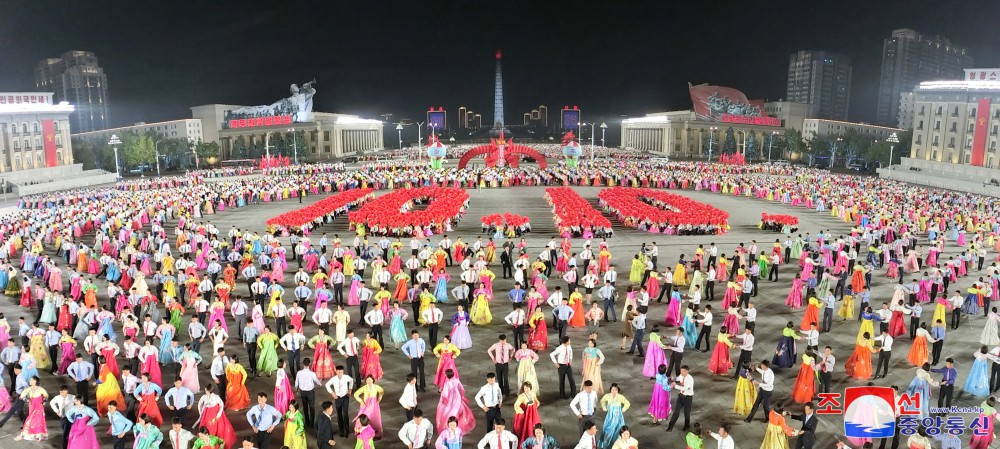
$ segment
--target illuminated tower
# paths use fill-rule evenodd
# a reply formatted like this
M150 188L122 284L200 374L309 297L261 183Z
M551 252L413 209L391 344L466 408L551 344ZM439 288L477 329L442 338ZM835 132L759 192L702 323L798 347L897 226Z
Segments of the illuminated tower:
M502 68L502 55L500 50L497 50L495 55L496 59L495 79L494 118L494 130L502 130L504 126L503 93Z

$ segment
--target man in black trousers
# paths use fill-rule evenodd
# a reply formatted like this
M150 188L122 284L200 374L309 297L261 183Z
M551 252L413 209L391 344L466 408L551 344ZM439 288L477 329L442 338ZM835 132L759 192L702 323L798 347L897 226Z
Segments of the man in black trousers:
M708 352L710 349L710 340L713 318L711 305L706 305L703 312L696 312L702 317L694 319L696 323L701 324L701 327L696 341L695 348L696 351L701 351L700 344L703 338L705 342L705 348L704 352Z
M332 419L334 411L333 401L324 401L321 406L321 411L316 420L315 426L317 434L316 437L317 444L319 449L331 449L335 445L334 438L334 432Z
M797 442L796 449L812 449L815 444L815 430L819 420L814 412L814 405L811 401L805 404L803 414L791 415L787 412L784 412L784 415L789 416L793 419L802 421L801 429L796 432L797 437Z
M557 367L560 383L560 397L564 399L572 399L576 394L576 386L571 365L573 357L573 350L570 344L570 337L564 336L560 339L561 345L550 353L550 358ZM566 393L566 383L569 382L569 394Z
M752 354L755 342L755 338L750 328L745 328L742 336L735 337L742 340L740 347L740 354L738 360L735 365L736 368L732 379L737 379L741 368L742 368L744 363L749 363L752 358Z

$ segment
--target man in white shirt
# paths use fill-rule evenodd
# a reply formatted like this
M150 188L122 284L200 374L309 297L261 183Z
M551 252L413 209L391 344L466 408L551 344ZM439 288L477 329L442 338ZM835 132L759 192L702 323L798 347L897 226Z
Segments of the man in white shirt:
M421 315L425 322L428 328L428 332L430 347L432 348L437 345L438 331L440 322L443 316L443 312L437 308L434 302L430 302L428 307Z
M811 321L809 329L804 331L800 330L798 331L804 336L807 346L807 350L811 349L814 351L818 351L818 339L820 334L817 328L817 323Z
M504 317L504 321L508 324L512 326L513 344L514 349L520 348L521 342L525 341L524 336L524 330L526 323L526 314L522 308L522 303L513 303L514 310Z
M677 398L670 421L666 430L671 431L681 412L683 411L685 420L684 424L683 431L689 430L690 413L693 401L694 387L694 379L689 373L689 366L683 365L679 368L680 374L674 380L672 387L677 393Z
M477 449L515 449L519 448L518 443L518 437L510 431L505 430L505 419L499 418L494 424L494 430L488 433L481 439L477 445Z
M353 330L348 329L346 338L338 344L337 348L341 355L345 357L346 361L347 371L351 378L358 378L360 375L359 352L359 347L360 341L355 335ZM339 405L338 407L338 415L339 413Z
M50 400L50 406L53 411L59 417L62 430L64 447L68 440L72 424L72 422L65 416L64 411L74 404L74 399L68 393L68 387L64 385L59 388L59 394Z
M423 418L423 412L419 409L413 410L413 418L404 424L398 433L400 440L406 445L407 449L416 449L430 446L433 433L433 427L429 420Z
M719 429L719 433L710 432L710 436L718 441L717 449L736 449L735 443L732 437L729 433L730 425L728 424L723 424Z
M286 364L293 378L302 367L300 360L300 354L302 349L306 344L306 337L299 333L297 328L293 326L289 330L289 332L281 337L278 344L286 351Z
M487 374L487 384L481 387L479 391L474 398L477 404L485 413L487 423L487 427L492 427L498 418L502 418L501 411L503 396L502 390L496 381L496 374L491 372Z
M416 376L412 373L408 373L406 377L406 383L404 386L403 392L399 400L399 404L404 408L406 415L407 421L414 419L414 412L418 403Z
M583 382L583 389L574 397L569 406L572 411L576 416L579 422L581 432L585 432L588 430L587 423L592 423L593 418L598 402L597 394L593 388L593 382L589 379Z
M696 315L700 315L700 318L696 318L695 322L701 325L700 331L696 340L695 347L695 351L701 351L700 344L704 338L705 344L705 348L704 352L709 352L710 337L713 321L712 309L711 305L705 305L703 312L697 312Z
M246 325L246 315L249 310L241 295L236 295L236 297L230 308L230 312L236 323L235 329L242 330ZM243 341L242 336L240 334L239 338L242 343Z
M873 339L881 342L881 347L878 353L878 357L873 379L883 378L887 376L889 368L889 364L891 355L892 347L894 339L886 330L883 330L881 335ZM879 374L880 370L883 370L881 375Z
M759 381L755 379L754 382L758 387L758 394L749 414L744 421L750 423L755 415L759 405L763 405L764 417L764 421L766 424L771 409L770 405L773 392L774 380L774 372L769 367L769 362L764 360L756 367L756 371L761 377Z
M754 348L755 338L750 328L744 328L744 334L734 337L741 340L740 349L741 351L738 360L735 365L735 371L731 379L737 379L741 368L744 363L748 363L751 361L753 348Z
M550 353L550 360L557 366L560 380L560 397L564 399L568 399L576 395L576 386L571 365L573 358L573 350L568 336L561 337L561 345ZM569 394L566 393L566 384L567 380L569 384Z
M366 313L364 317L365 322L370 326L372 334L380 346L384 347L382 327L385 318L381 308L374 308Z
M344 366L338 364L335 376L329 379L325 386L334 399L335 403L339 433L342 438L346 438L350 429L353 429L350 425L349 406L354 382L352 378L344 374ZM350 335L353 339L353 331Z
M171 429L168 433L168 438L170 442L172 449L189 449L191 441L193 441L195 437L191 432L183 428L183 424L179 418L174 418L172 422Z
M589 420L582 421L581 426L584 429L579 441L573 449L594 449L598 447L596 436L598 430L596 425L593 421Z

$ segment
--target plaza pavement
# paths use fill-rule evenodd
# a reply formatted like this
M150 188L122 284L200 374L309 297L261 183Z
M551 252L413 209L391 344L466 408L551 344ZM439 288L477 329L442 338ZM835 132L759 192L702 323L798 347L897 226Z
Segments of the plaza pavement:
M612 218L616 234L608 240L620 277L618 284L622 294L628 279L629 262L642 243L656 241L660 250L659 263L674 267L681 252L690 259L697 244L717 243L721 253L731 254L736 245L756 239L760 249L768 251L779 234L756 229L761 212L794 214L800 218L800 233L830 229L834 236L848 233L851 226L826 214L751 198L687 190L674 192L718 207L730 213L731 232L720 236L663 236L623 228ZM616 381L631 404L624 419L642 448L684 448L683 416L672 433L665 432L666 422L655 426L646 412L653 383L641 375L643 359L619 351L622 322L603 326L598 341L607 358L603 368L605 390ZM690 365L695 382L692 422L700 422L704 430L716 431L721 424L729 423L738 448L759 448L767 417L759 410L754 423L746 424L732 411L735 381L707 372L709 354L685 350L684 363ZM542 186L470 191L471 201L467 214L450 237L472 242L481 233L479 217L491 213L513 212L530 217L533 231L526 236L532 260L555 231ZM492 304L493 325L472 327L474 347L463 351L457 362L470 404L477 416L477 428L464 438L464 447L473 447L485 433L485 418L472 399L493 367L485 351L501 333L510 334L510 329L501 319L511 309L504 294L514 283L500 278L499 261L495 264L497 300ZM779 282L760 281L760 295L752 299L759 311L753 361L770 360L785 321L799 322L805 308L792 312L783 304L798 264L782 266ZM572 448L580 437L577 422L566 401L559 399L557 371L545 351L536 366L539 378L542 422L563 448ZM386 375L379 383L387 390L382 404L385 438L375 444L381 448L403 448L396 434L405 419L398 401L409 365L404 356L389 343L386 325L386 348L381 360ZM326 194L307 197L301 206L296 199L228 210L202 219L212 221L224 237L231 225L263 233L266 219L325 198ZM837 358L833 391L864 383L846 379L843 366L853 349L858 326L856 319L842 322L837 318L831 332L820 336L820 346L831 345ZM958 360L959 384L964 383L984 320L978 316L964 322L960 331L949 331L942 359L953 355ZM903 335L897 341L888 378L875 381L879 385L897 385L904 390L915 373L905 358L911 342ZM789 400L798 367L776 371L774 401L786 403L786 410L800 414L801 406ZM16 418L0 432L0 442L18 447L58 447L59 423L49 415L50 441L42 443L15 442L11 439L19 424ZM834 435L843 435L842 417L826 415L819 418L817 448L834 448ZM892 286L881 271L873 277L873 306L891 298ZM353 237L343 217L314 231L314 243L322 233L337 234L349 244ZM568 333L574 342L576 382L582 382L580 357L585 346L585 330L571 328ZM15 327L18 316L33 317L9 298L0 301L0 309ZM251 378L247 385L252 398L261 390L273 397L274 377ZM433 388L419 395L419 406L432 421L439 396ZM250 434L244 411L227 413L241 439ZM663 321L666 305L653 303L649 309L647 331ZM200 384L210 382L211 345L201 345L205 362ZM59 385L70 380L43 374L43 386L55 396ZM575 187L578 192L596 207L599 188ZM505 398L503 416L512 430L514 395ZM245 357L245 352L233 332L226 352ZM101 442L108 445L106 417L96 427ZM954 405L978 405L983 399L964 396ZM354 436L336 440L339 447L354 447ZM431 355L426 362L430 384L436 363ZM456 309L453 301L443 305L446 321ZM165 390L171 386L172 368L164 371ZM326 392L316 392L317 405L331 398ZM234 294L247 295L246 284L240 281ZM291 275L286 277L286 303L290 302ZM726 287L717 284L715 309ZM280 447L282 426L272 442L272 448ZM105 282L99 282L100 302L105 303ZM315 335L315 325L308 321L305 330L307 336ZM716 312L714 335L725 314ZM952 288L966 288L971 279L965 278ZM949 245L942 257L956 254L956 247ZM309 448L315 447L315 434L309 429ZM554 347L557 333L550 329L550 348ZM674 329L663 327L660 334L672 337ZM565 283L554 276L548 288ZM458 278L458 267L449 268L453 280ZM716 443L707 437L705 448L714 448ZM349 309L356 323L358 311L356 307ZM514 384L516 364L511 363L511 377ZM604 413L598 412L596 421L600 428ZM574 239L575 250L579 252L582 240ZM357 403L352 401L351 414L358 412ZM354 324L359 338L365 330ZM730 354L735 362L739 352L736 348ZM293 260L288 270L291 274L297 268ZM302 358L311 357L311 351L303 351ZM932 311L925 311L924 318L929 319ZM166 406L161 409L169 422ZM797 429L799 421L788 421ZM337 354L335 364L344 360Z

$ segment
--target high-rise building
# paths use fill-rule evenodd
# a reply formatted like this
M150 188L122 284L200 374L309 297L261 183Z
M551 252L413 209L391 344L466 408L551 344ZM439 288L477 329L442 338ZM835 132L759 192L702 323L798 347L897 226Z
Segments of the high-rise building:
M893 31L890 37L884 40L883 55L876 121L884 125L898 125L899 119L900 93L913 90L919 83L926 81L950 79L958 80L963 74L963 68L973 67L973 61L966 48L951 43L946 37L923 35L911 29L898 29Z
M809 104L808 117L813 118L846 120L848 115L852 70L850 58L844 55L820 50L803 50L792 54L789 60L787 86L787 100L791 102Z
M464 105L458 108L458 118L459 122L458 124L458 128L463 129L468 128L468 124L467 109Z
M86 132L105 129L109 127L109 115L107 85L107 78L94 53L83 51L69 51L56 58L48 58L40 61L35 71L36 87L43 91L53 92L55 103L65 101L75 106L75 111L70 116L70 125L74 132Z

